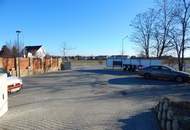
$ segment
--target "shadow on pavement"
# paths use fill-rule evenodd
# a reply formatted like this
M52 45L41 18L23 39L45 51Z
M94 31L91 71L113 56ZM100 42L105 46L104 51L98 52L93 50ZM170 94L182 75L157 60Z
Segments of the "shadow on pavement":
M153 112L149 111L150 112L144 112L134 116L129 117L131 118L125 119L121 119L117 121L122 124L121 129L124 130L159 130L159 126L157 122L156 118Z
M107 69L90 69L86 70L78 70L76 71L82 72L93 73L100 74L115 75L119 76L124 75L133 75L136 73L133 73L122 71Z
M105 100L109 99L113 100L129 98L141 101L148 99L152 99L157 97L168 96L173 96L185 99L190 99L190 88L188 83L186 84L179 84L175 82L164 81L154 80L146 80L136 75L126 75L127 72L121 72L110 70L77 70L80 72L85 72L83 73L85 74L77 73L67 73L69 74L62 73L39 76L40 77L33 77L25 78L23 81L26 86L25 85L23 91L28 92L33 91L50 93L54 92L54 93L58 92L58 93L62 92L63 93L67 91L67 90L71 91L73 90L82 89L81 88L88 92L92 94L93 95L85 96L77 96L72 98L77 98L77 100L84 101L89 101ZM100 81L93 80L97 78L92 74L85 73L86 72L108 74L113 74L117 75L124 74L127 76L123 78L115 78L104 82ZM114 86L115 85L122 85L124 86L120 88ZM97 94L97 93L101 93L102 94Z
M111 79L108 81L110 84L121 85L172 85L181 84L179 83L170 81L154 80L147 80L141 77L137 76L132 76L134 77L119 78Z

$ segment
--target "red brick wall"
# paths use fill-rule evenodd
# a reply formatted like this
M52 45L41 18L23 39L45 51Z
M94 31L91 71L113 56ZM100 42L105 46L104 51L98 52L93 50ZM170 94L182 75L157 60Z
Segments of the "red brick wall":
M15 61L16 62L14 58L3 58L3 68L5 68L7 70L13 70L11 69L15 68L15 63L16 65Z
M3 58L0 58L0 67L3 67Z
M42 70L42 60L38 58L34 58L33 61L33 72L38 72Z
M59 65L59 59L54 57L55 58L44 58L43 60L38 58L28 59L30 58L20 58L20 71L21 75L29 75L30 73L32 74L39 73L43 72L54 71L58 70L60 66L59 67L60 63ZM18 64L18 57L17 59L13 58L0 58L0 67L2 67L6 69L7 70L11 70L12 68L13 73L16 74L16 61Z
M49 71L51 68L51 58L45 58L44 61L44 67L45 71Z
M51 58L46 58L45 61L45 66L47 67L51 67Z
M20 58L20 68L21 70L25 70L28 69L29 65L29 58Z
M52 58L52 68L57 68L58 66L58 59L56 58Z

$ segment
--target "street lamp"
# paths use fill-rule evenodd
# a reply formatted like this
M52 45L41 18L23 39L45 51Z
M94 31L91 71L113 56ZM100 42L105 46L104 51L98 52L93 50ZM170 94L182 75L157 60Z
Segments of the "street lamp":
M128 36L127 34L126 36L122 38L122 57L124 54L124 41Z
M16 75L20 77L20 45L19 36L21 32L22 31L18 30L16 32L17 36L17 40L18 50L18 55L17 53L18 59L18 75Z

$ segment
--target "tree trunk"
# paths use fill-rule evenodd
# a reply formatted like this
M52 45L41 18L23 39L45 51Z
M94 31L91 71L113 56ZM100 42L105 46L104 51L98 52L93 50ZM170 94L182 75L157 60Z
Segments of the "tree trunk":
M178 56L178 67L179 71L182 71L183 69L182 61L180 56Z
M149 49L146 49L145 52L146 58L149 58Z
M185 47L185 43L186 29L186 24L184 21L183 25L183 29L182 40L182 45L181 43L182 47L182 53L181 51L182 55L181 60L181 64L180 71L183 71L184 69L184 59Z

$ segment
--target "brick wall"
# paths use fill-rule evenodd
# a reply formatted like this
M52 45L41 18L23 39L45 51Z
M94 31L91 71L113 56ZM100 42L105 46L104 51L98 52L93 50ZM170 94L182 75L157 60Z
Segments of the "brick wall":
M44 63L44 71L47 72L51 70L51 58L45 58L47 59L43 59L45 60Z
M51 65L52 69L55 69L56 71L58 64L58 59L56 58L52 58L52 67Z
M3 65L3 58L0 58L0 66L2 69Z
M13 70L11 69L15 68L16 61L15 58L3 58L2 62L4 63L2 63L4 68L7 70Z
M36 58L34 58L32 63L33 65L33 72L34 74L38 73L42 73L43 72L42 67L42 59Z
M30 63L29 62L29 58L20 58L20 66L21 74L24 76L29 75L29 69Z
M20 72L21 76L25 76L30 75L41 73L53 71L56 71L60 69L60 62L62 62L60 58L54 57L52 58L46 58L42 59L38 58L6 58L0 58L0 67L6 69L6 70L11 72L14 75L18 75L19 61L20 63Z

